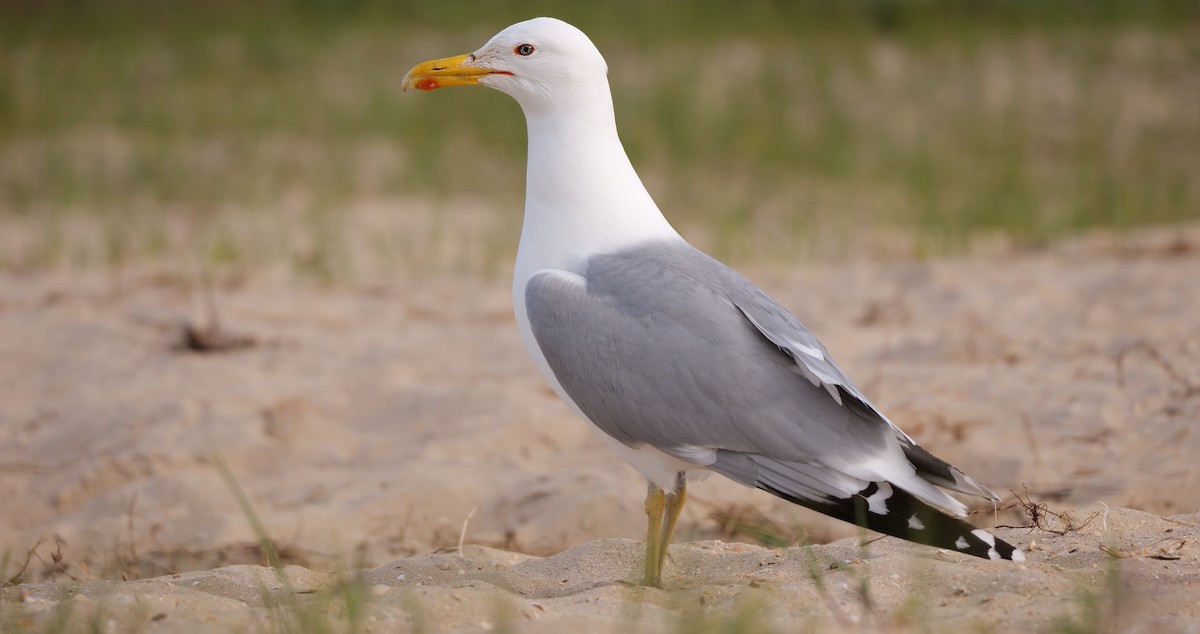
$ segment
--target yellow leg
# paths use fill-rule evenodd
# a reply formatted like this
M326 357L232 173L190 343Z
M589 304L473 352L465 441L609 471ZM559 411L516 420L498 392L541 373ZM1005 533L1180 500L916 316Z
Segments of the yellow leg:
M654 484L650 482L645 502L645 509L648 520L646 547L645 572L644 584L653 587L659 587L661 566L660 543L665 503L665 492Z
M662 528L662 535L658 552L657 575L661 580L663 566L668 555L668 551L678 519L686 501L686 481L684 473L679 473L676 481L675 490L665 496L665 522Z

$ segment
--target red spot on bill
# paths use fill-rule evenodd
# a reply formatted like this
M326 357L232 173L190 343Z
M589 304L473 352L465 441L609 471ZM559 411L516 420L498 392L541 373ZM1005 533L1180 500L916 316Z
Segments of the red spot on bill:
M423 91L431 91L438 88L439 84L435 78L422 78L416 84L416 88Z

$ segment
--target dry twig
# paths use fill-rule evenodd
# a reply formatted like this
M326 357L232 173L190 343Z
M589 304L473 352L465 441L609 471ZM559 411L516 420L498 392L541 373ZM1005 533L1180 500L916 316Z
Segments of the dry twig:
M1177 387L1177 393L1180 398L1190 398L1200 394L1200 383L1194 383L1170 363L1166 359L1156 346L1144 340L1140 340L1123 348L1115 357L1115 361L1118 387L1125 388L1125 361L1127 357L1136 352L1142 352L1158 365L1167 376Z
M1091 513L1087 518L1080 522L1068 512L1061 512L1050 510L1046 504L1032 502L1026 489L1024 498L1020 493L1010 490L1016 498L1016 502L1002 507L1002 509L1017 508L1022 508L1030 520L1031 524L1024 526L1000 525L996 528L1015 528L1036 529L1059 535L1063 535L1080 530L1087 526L1097 517L1101 516L1102 512L1098 511ZM1058 528L1054 525L1057 520Z
M37 548L41 546L46 539L45 535L39 537L36 543L26 551L25 560L19 570L11 576L6 579L0 587L6 587L19 585L32 559L36 554Z

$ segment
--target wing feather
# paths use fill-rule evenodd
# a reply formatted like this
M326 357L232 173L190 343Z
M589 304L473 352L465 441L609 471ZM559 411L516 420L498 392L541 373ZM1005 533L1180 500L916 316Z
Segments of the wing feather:
M707 466L716 452L735 452L789 464L818 464L825 475L818 479L810 467L793 474L789 481L813 493L876 481L890 481L935 506L958 514L962 506L929 483L991 498L991 492L922 449L871 404L812 333L792 315L735 272L688 245L670 246L655 244L590 259L583 274L551 270L537 272L526 285L525 299L532 332L555 377L578 408L602 431L631 448L647 444L683 460Z

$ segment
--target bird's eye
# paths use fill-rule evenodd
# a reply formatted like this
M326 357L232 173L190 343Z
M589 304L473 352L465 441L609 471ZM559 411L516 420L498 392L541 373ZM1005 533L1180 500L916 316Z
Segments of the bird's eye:
M524 56L528 56L532 55L535 51L535 47L531 44L526 43L515 46L513 50L517 55Z

